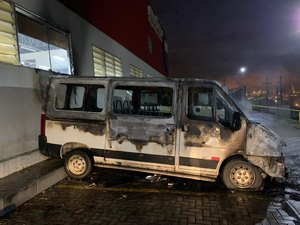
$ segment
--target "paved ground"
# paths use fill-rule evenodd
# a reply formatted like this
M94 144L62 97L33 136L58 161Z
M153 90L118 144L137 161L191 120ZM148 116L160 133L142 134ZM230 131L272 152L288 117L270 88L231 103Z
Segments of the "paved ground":
M62 188L57 186L22 206L13 216L9 221L3 222L3 224L124 224L167 224L234 224L238 225L245 224L254 224L260 221L264 218L268 202L263 197L255 195L224 194L200 195L184 194L164 193L166 194L144 192L130 193L105 192L96 189L84 190L71 188Z
M296 219L288 214L284 209L284 198L270 196L265 192L234 192L226 190L221 183L212 183L184 180L156 177L153 182L146 180L140 174L106 170L101 175L95 174L90 181L80 182L66 179L25 203L15 211L0 221L0 225L33 224L69 225L84 224L116 224L125 225L134 224L138 225L142 224L157 225L163 224L168 225L200 224L215 225L294 224L297 224Z

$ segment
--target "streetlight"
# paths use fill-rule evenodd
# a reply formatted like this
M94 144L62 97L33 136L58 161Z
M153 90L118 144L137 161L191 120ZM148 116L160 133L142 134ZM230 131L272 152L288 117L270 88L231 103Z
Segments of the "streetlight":
M241 67L240 67L239 71L241 75L241 77L244 77L246 72L247 72L247 67L243 66ZM244 94L245 100L246 98L246 85L243 86Z
M245 67L240 67L239 72L240 70L240 73L244 74L247 70L247 68Z

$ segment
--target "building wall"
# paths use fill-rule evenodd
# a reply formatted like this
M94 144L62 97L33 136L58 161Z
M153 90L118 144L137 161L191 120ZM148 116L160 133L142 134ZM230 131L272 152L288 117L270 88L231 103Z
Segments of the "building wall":
M38 149L38 142L37 138L39 133L40 119L43 101L41 93L45 88L48 76L53 73L19 66L16 66L0 63L0 102L1 106L0 115L0 122L1 126L0 133L0 178L8 175L12 173L46 159L47 158L39 154ZM154 76L163 76L160 72L152 67L104 33L96 28L73 12L68 9L56 0L47 1L35 0L14 0L15 3L29 11L45 19L50 23L55 25L71 33L73 57L76 75L83 75L94 76L93 66L92 45L93 44L121 58L123 63L123 72L125 76L129 76L129 64L133 64L143 70L145 74L150 74Z
M40 92L39 88L40 84L40 76L47 77L48 72L44 72L40 71L40 74L34 70L27 68L0 63L0 103L1 107L0 114L0 121L1 125L0 134L0 178L19 170L32 165L47 158L37 152L37 138L39 131L39 121L41 110L42 101L40 96Z
M101 0L78 1L70 0L59 0L61 1L96 27L107 34L119 43L120 43L136 55L144 60L163 74L167 76L167 70L164 63L164 52L163 43L151 25L148 18L148 0L111 0L113 1ZM149 51L148 42L150 38L152 46L152 51Z
M39 16L56 25L66 31L71 33L73 57L74 59L75 75L94 76L92 53L92 44L97 46L122 59L123 65L123 72L124 76L129 76L129 64L132 64L143 70L145 74L150 74L153 76L162 76L163 74L158 70L149 65L144 58L136 56L133 52L128 50L128 46L126 47L117 42L107 34L103 32L64 6L59 2L55 0L48 1L32 0L14 0L14 2ZM161 50L159 54L162 54ZM146 37L145 41L147 41Z

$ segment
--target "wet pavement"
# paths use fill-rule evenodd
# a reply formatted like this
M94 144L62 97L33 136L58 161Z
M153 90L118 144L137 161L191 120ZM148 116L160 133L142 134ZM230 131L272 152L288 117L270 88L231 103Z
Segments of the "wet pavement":
M138 225L143 224L159 224L172 225L197 224L220 225L291 224L299 224L296 218L287 213L283 193L281 188L268 188L261 192L235 192L227 190L221 182L212 183L158 176L154 176L137 173L114 170L98 170L88 181L78 181L65 179L19 207L0 221L0 225L33 224L65 224L83 224L116 224L125 225L134 224Z

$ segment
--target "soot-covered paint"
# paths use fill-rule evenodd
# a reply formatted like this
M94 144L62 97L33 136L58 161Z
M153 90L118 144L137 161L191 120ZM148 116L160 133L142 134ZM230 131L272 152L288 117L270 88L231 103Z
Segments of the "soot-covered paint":
M153 119L153 122L151 122L151 119L137 118L132 117L128 119L116 119L114 118L110 120L109 129L109 142L116 141L121 144L125 141L129 142L136 146L136 150L142 151L143 147L150 143L154 143L158 144L162 146L167 146L174 145L175 135L174 129L172 127L172 131L168 131L168 124L159 124L155 123L156 119Z
M63 130L67 130L65 129L69 127L73 127L73 128L83 132L86 133L90 133L96 136L102 136L105 134L106 130L106 123L99 121L88 121L90 122L85 121L83 122L77 121L71 120L73 121L67 121L61 122L63 121L58 122L57 124L62 127Z

